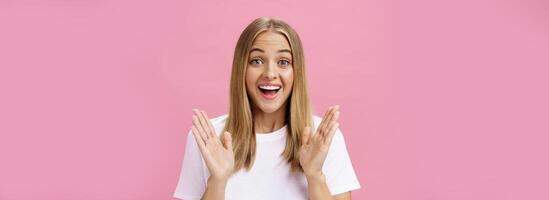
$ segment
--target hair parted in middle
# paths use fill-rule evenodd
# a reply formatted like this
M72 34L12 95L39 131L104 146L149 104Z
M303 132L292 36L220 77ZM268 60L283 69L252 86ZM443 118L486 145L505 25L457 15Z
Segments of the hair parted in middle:
M256 37L260 34L264 32L270 31L284 35L290 44L294 77L293 86L291 93L287 100L290 104L287 104L285 117L288 130L288 135L285 148L282 154L284 158L291 166L291 172L302 172L303 170L299 161L299 149L301 145L302 133L305 127L312 127L313 123L311 107L308 94L303 47L300 39L296 31L285 22L281 20L272 18L262 17L255 20L245 28L240 36L236 45L233 60L230 82L229 114L223 131L231 132L235 161L235 172L243 168L249 170L252 166L255 158L256 150L256 142L251 103L246 90L245 79L247 65L249 57L249 52Z

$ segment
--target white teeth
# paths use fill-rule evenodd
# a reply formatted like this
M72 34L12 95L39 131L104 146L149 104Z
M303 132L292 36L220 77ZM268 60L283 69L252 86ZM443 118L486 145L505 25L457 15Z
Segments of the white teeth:
M281 88L280 86L276 86L271 85L267 86L259 86L260 89L269 90L277 90Z

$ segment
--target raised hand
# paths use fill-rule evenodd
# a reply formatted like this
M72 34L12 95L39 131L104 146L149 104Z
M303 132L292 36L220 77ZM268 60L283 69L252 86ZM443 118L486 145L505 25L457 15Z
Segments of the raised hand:
M316 176L322 174L322 167L326 158L331 142L336 130L339 125L338 121L339 117L339 106L331 106L325 114L314 135L311 136L311 128L307 126L304 130L302 143L300 149L300 163L303 168L305 176Z
M231 134L228 132L224 132L222 136L223 141L220 140L215 131L208 117L204 111L194 109L192 119L193 124L192 131L197 143L211 175L211 178L221 181L227 181L234 169L234 153L233 151Z

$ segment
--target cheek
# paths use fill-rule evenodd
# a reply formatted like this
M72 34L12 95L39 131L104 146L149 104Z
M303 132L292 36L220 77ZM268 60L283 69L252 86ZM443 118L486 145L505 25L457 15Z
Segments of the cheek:
M256 81L257 79L256 74L257 74L253 69L249 68L247 68L245 76L245 81L246 87L248 90L249 91L255 88Z
M290 89L288 90L286 90L286 92L290 92L293 86L293 82L294 78L293 70L289 70L282 72L280 75L286 88Z

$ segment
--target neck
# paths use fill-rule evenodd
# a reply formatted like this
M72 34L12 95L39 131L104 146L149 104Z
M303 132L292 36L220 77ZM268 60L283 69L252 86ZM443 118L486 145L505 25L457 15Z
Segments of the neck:
M272 132L281 128L285 125L286 105L285 103L282 107L272 113L266 113L264 112L260 109L256 107L252 108L252 111L254 119L254 128L256 133L268 133Z

